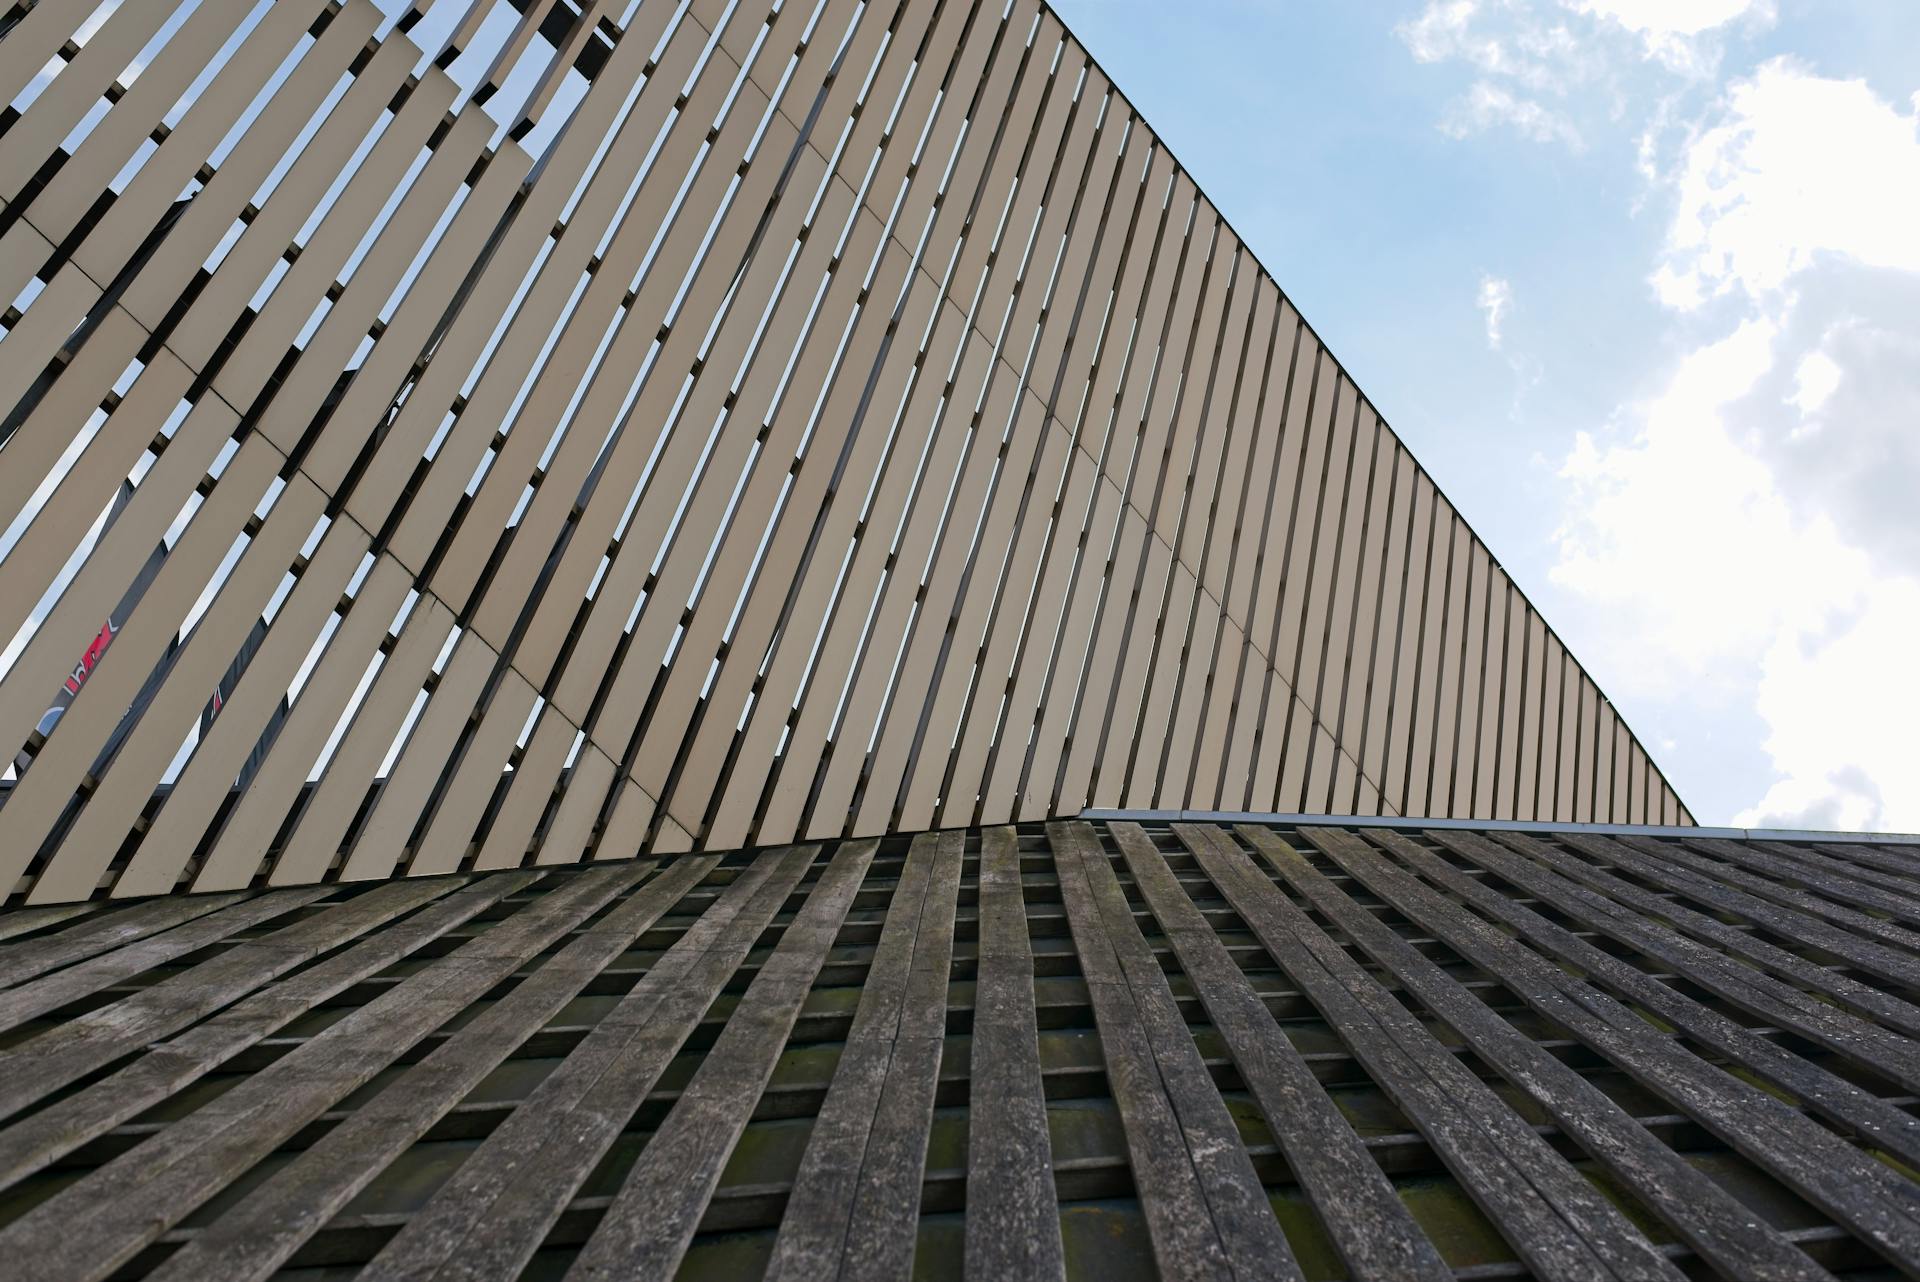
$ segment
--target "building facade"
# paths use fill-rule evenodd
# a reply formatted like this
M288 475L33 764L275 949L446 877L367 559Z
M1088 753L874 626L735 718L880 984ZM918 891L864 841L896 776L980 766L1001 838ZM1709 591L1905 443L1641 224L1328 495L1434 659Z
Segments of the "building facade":
M1700 829L1593 683L1150 129L1039 0L18 0L0 22L0 748L0 1272L25 1282L120 1278L1093 1279L1830 1279L1920 1276L1920 838Z
M25 903L496 869L1070 816L1089 806L1687 824L1690 816L1615 711L1128 101L1038 0L791 3L287 0L271 3L16 3L0 22L0 271L1 524L12 538L0 563L0 742L16 763L0 809L0 886Z

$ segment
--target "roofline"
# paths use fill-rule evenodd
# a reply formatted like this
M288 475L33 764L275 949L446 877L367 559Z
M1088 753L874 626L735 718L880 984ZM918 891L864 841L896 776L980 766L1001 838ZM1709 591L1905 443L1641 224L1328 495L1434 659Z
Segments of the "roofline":
M1053 18L1108 83L1109 91L1118 95L1152 135L1181 173L1185 173L1227 230L1238 240L1301 324L1354 388L1356 395L1369 406L1413 464L1418 474L1425 476L1465 528L1472 542L1485 550L1492 564L1499 569L1565 654L1592 683L1600 700L1610 707L1630 737L1672 793L1683 814L1692 815L1692 809L1668 770L1657 761L1650 745L1629 722L1624 711L1554 625L1464 513L1369 394L1363 389L1355 372L1308 319L1292 295L1230 218L1130 94L1124 90L1070 23L1054 7L1051 0L1038 0L1040 12Z
M1328 815L1196 810L1096 809L1081 810L1078 818L1097 821L1243 823L1296 826L1383 828L1401 830L1455 830L1553 834L1628 835L1782 841L1822 841L1878 845L1920 845L1920 834L1843 832L1816 830L1520 821L1510 820Z

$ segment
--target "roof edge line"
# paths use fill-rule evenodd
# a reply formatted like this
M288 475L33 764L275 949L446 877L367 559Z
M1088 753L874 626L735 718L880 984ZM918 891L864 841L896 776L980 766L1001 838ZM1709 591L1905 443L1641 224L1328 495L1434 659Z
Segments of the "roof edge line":
M1818 830L1493 820L1193 810L1088 808L1080 812L1077 818L1099 821L1245 823L1382 828L1499 831L1526 833L1568 833L1698 837L1746 840L1836 841L1853 844L1920 845L1920 833L1867 833Z

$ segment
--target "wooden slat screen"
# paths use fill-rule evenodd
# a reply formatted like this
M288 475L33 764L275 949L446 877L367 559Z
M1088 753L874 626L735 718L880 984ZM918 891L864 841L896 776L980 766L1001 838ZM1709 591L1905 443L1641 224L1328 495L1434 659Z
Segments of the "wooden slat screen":
M1039 0L440 0L40 1L0 17L0 614L0 741L18 763L0 809L0 888L25 903L561 863L1068 815L1090 805L1315 813L1692 822L1633 736L1165 147Z

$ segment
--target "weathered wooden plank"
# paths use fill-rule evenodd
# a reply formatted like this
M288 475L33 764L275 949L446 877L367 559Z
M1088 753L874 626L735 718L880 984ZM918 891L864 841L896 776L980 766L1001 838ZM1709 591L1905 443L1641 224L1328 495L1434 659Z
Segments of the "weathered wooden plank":
M1657 920L1661 920L1790 981L1822 993L1848 1010L1877 1020L1910 1037L1920 1036L1920 1007L1795 954L1757 934L1685 906L1676 899L1649 892L1616 875L1579 860L1565 860L1553 865L1565 876ZM1800 939L1819 948L1823 937L1844 936L1842 931L1799 917L1799 932L1787 924L1787 912L1696 878L1685 878L1689 897L1774 928L1783 938ZM1558 840L1593 858L1623 867L1654 864L1606 837L1568 832ZM1910 969L1920 983L1920 960L1902 959L1901 969ZM1866 945L1892 957L1892 950ZM1641 876L1658 876L1652 869Z
M1672 1277L1673 1271L1638 1231L1444 1048L1217 829L1198 829L1192 850L1200 864L1273 957L1309 997L1376 1082L1424 1134L1470 1196L1528 1265L1543 1277Z
M1778 1046L1717 1011L1707 1008L1534 912L1479 884L1475 879L1399 835L1369 834L1375 841L1407 861L1428 878L1495 917L1512 923L1530 945L1571 965L1752 1072L1848 1130L1873 1137L1875 1142L1909 1163L1920 1163L1920 1121L1824 1068ZM1515 880L1529 876L1526 865L1485 839L1453 837L1435 831L1431 838L1473 862L1498 868Z
M0 1052L0 1116L10 1115L125 1054L198 1021L291 970L460 887L463 878L382 886L256 939L242 940L210 960L119 1000L77 1016L19 1046Z
M1033 957L1022 884L1018 840L1012 828L983 829L980 839L977 964L970 1069L965 1244L965 1270L970 1279L1064 1279L1065 1271L1037 1037Z
M462 1027L407 1073L218 1219L152 1275L157 1278L265 1278L534 1033L549 1022L607 966L706 877L719 860L711 855L680 860L586 929L476 1019ZM651 861L632 866L644 872Z
M876 840L843 843L735 1010L665 1122L658 1128L572 1267L571 1275L583 1278L671 1277L680 1263L731 1154L789 1036L794 1021L838 933L877 848ZM901 1113L919 1111L922 1153L926 1118L931 1112L930 1092L923 1102L895 1103ZM876 1244L866 1244L851 1263L864 1266ZM910 1203L917 1212L917 1181L909 1180ZM909 1046L937 1046L937 1041L921 1036ZM897 1176L904 1162L894 1161L882 1166ZM910 1167L915 1174L924 1167L924 1156Z
M1340 891L1297 852L1266 830L1244 827L1239 831L1289 883L1506 1077L1538 1101L1561 1127L1719 1271L1732 1278L1819 1279L1830 1276L1746 1207L1637 1123L1632 1116L1578 1073L1525 1036L1416 949ZM1420 925L1460 944L1464 954L1514 991L1540 994L1568 981L1549 964L1391 866L1355 835L1338 830L1307 828L1301 834L1336 861L1340 868ZM1564 1014L1569 1003L1557 1003L1553 1010Z
M1419 1229L1345 1117L1338 1110L1207 921L1178 882L1146 833L1135 824L1113 824L1110 829L1129 869L1217 1029L1227 1043L1234 1062L1350 1272L1354 1278L1433 1278L1453 1276L1436 1249ZM1203 839L1187 825L1175 825L1175 834L1189 843Z
M127 978L236 935L333 893L330 887L304 887L229 899L227 906L207 915L193 914L184 923L0 992L0 1029L10 1029Z
M1841 1055L1912 1090L1920 1086L1920 1045L1820 1001L1751 967L1729 962L1721 953L1660 927L1553 872L1550 866L1566 859L1541 842L1519 837L1519 847L1538 861L1532 864L1496 850L1501 872L1549 903L1667 967L1742 1010L1822 1044ZM1468 833L1469 842L1484 841Z
M898 1277L911 1272L917 1224L919 1185L945 1033L946 990L965 833L956 831L915 837L896 888L853 1023L794 1182L766 1276L770 1279L801 1277Z
M749 866L499 1128L472 1154L364 1271L368 1279L422 1276L439 1270L481 1276L511 1275L532 1255L576 1189L584 1182L813 862L818 847L794 847L764 853Z
M642 870L629 865L615 865L570 876L562 885L386 994L357 1010L147 1142L50 1198L0 1232L0 1249L23 1261L22 1279L66 1279L104 1275L116 1268L296 1132L637 880Z
M1712 1128L1781 1179L1851 1226L1892 1260L1917 1260L1910 1184L1767 1094L1724 1074L1710 1075L1703 1084L1664 1041L1641 1052L1621 1043L1620 1063L1651 1084L1656 1079L1703 1116L1713 1116ZM1793 1093L1810 1108L1856 1129L1896 1155L1911 1148L1912 1117L1758 1036L1719 1013L1706 1009L1521 905L1516 905L1402 836L1382 832L1367 835L1439 886L1514 926L1525 943L1575 967L1774 1085ZM1631 1009L1585 988L1575 990L1587 1008L1606 1023L1590 1030L1591 1037L1642 1036L1647 1022ZM1474 834L1451 834L1443 843L1508 874L1506 853ZM1570 1006L1553 1016L1563 1024L1579 1016Z
M1110 1084L1126 1125L1128 1146L1161 1273L1170 1277L1298 1277L1298 1268L1228 1111L1209 1077L1156 959L1142 936L1093 828L1084 823L1055 823L1047 829L1059 869L1061 890L1092 1002Z
M1603 847L1581 846L1585 850L1605 849L1607 861L1658 887L1665 888L1717 912L1725 912L1765 927L1781 938L1805 944L1830 954L1894 986L1920 988L1920 959L1902 950L1861 936L1831 922L1773 902L1662 857L1664 844L1645 848L1609 839Z
M1733 867L1765 878L1772 893L1786 901L1800 901L1825 911L1833 903L1867 916L1905 923L1907 927L1920 926L1920 898L1915 898L1917 887L1903 886L1890 889L1841 872L1811 867L1771 842L1742 842L1716 838L1684 838L1683 844ZM1909 929L1902 932L1910 947L1920 948L1920 937Z
M354 983L380 971L535 880L531 873L487 878L447 896L340 953L273 985L140 1056L118 1071L80 1091L0 1128L0 1186L9 1185L141 1112Z
M1898 924L1897 920L1919 921L1912 908L1898 896L1867 893L1849 894L1842 888L1822 883L1819 893L1795 886L1793 872L1778 861L1752 854L1748 845L1716 839L1687 838L1678 843L1661 843L1659 855L1692 870L1743 889L1782 906L1792 908L1914 952L1920 952L1920 932ZM1628 840L1631 845L1648 839L1635 837Z
M27 931L58 920L77 909L91 918L69 929L6 945L0 952L0 987L10 988L49 971L104 953L240 901L242 896L235 894L196 896L173 896L124 907L99 904L16 909L0 917L0 927L17 927Z

